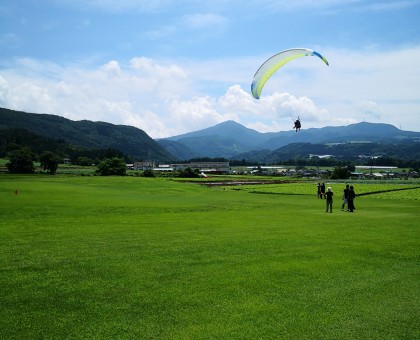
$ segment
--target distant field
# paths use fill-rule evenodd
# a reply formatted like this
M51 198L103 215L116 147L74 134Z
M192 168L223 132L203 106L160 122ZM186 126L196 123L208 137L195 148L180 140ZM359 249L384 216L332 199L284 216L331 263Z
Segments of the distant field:
M372 194L356 197L355 214L340 211L341 198L335 200L333 214L325 213L324 200L316 199L316 183L299 183L214 187L157 178L34 175L23 176L0 174L0 339L68 338L87 339L113 339L117 338L158 339L419 339L420 291L419 247L420 191L415 184L374 184L354 183L357 193L402 189L383 194ZM330 183L338 197L345 183Z
M408 199L420 200L420 182L416 183L407 184L399 182L387 182L377 183L370 181L372 182L349 182L350 185L354 186L356 194L362 196L375 194L375 198ZM317 196L317 182L303 182L297 183L293 182L281 184L249 185L227 186L220 187L219 190L224 190L243 191L253 193L281 194L290 195L310 195ZM341 199L346 183L326 182L326 187L331 187L336 200Z

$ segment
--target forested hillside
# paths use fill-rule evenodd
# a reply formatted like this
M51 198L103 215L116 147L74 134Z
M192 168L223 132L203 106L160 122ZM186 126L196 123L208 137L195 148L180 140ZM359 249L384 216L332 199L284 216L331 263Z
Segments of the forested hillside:
M54 144L59 143L66 144L79 147L85 149L104 150L109 149L116 149L136 160L143 160L164 161L173 160L174 157L143 131L135 127L122 125L115 125L103 122L94 122L85 120L79 121L74 121L54 115L44 114L36 114L0 108L0 128L5 136L22 129L38 136L24 139L21 131L21 140L31 141L31 148L38 148L38 142ZM43 136L47 140L41 140Z

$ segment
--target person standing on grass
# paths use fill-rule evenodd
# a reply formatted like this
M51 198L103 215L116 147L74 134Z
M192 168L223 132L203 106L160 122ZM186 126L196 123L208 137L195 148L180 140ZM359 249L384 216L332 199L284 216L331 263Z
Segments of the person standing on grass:
M321 199L325 198L325 183L322 183L321 186L321 193L320 197Z
M349 212L353 212L355 209L354 203L355 193L353 186L350 186L347 198L348 204L348 210Z
M333 196L333 192L330 186L329 188L328 186L327 191L325 194L326 202L326 211L324 212L328 212L328 209L331 214L332 212Z
M347 184L345 189L343 191L343 200L342 209L340 210L344 211L344 208L346 204L348 208L348 200L349 185ZM348 210L350 209L346 209Z
M317 197L320 198L321 196L321 185L318 181L317 188Z

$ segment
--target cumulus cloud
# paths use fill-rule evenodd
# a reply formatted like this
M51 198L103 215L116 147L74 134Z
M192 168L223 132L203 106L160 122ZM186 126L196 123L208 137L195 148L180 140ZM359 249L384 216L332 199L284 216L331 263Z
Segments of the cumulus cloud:
M143 57L136 57L131 59L130 64L132 68L140 71L148 75L160 77L185 77L185 72L181 68L174 64L168 65L162 65L157 63L153 60L149 58Z
M101 67L101 69L111 76L120 76L121 74L121 70L118 62L114 60L112 60Z
M420 85L420 69L417 64L420 59L420 47L398 51L364 52L352 52L337 50L326 51L330 61L330 68L314 63L310 67L305 63L299 63L307 69L300 69L297 65L274 75L264 90L260 100L254 100L249 91L249 83L253 73L249 66L255 64L248 58L238 58L208 61L163 61L142 57L133 57L128 62L113 60L90 67L83 65L59 65L32 59L20 59L7 68L0 69L0 105L12 109L61 115L74 120L84 119L136 126L155 138L167 137L205 128L227 120L233 120L262 132L285 130L291 130L292 119L300 115L304 128L332 125L344 125L365 120L399 125L403 115L406 129L420 130L418 118L419 111L418 92Z
M228 120L238 120L238 116L237 114L220 110L215 99L208 97L197 97L190 100L174 100L168 103L169 120L173 122L176 130L186 132L197 130L197 127L204 128Z
M364 120L372 120L372 119L376 120L380 120L381 116L382 110L378 104L372 101L368 100L360 100L355 102L355 107L358 112L364 116Z
M238 122L262 132L272 132L284 129L289 129L290 122L300 116L304 117L306 122L316 123L324 121L330 116L327 110L317 107L315 103L309 98L305 97L297 97L291 94L287 93L274 92L273 94L264 96L259 100L255 100L249 93L242 89L238 84L229 88L225 94L219 98L218 102L220 106L219 110L224 111L231 114L235 113L238 117Z
M221 108L226 111L232 113L236 113L240 112L243 114L253 115L254 114L258 115L260 111L258 110L258 106L253 98L249 93L242 89L240 85L235 85L228 88L225 94L219 98L218 102Z

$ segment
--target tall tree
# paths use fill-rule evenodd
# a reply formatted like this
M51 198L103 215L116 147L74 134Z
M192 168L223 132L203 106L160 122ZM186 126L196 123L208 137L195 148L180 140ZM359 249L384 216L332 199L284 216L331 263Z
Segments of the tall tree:
M34 166L33 162L34 156L32 152L27 148L20 148L10 153L9 157L9 161L6 165L8 169L9 173L34 173Z
M108 158L101 162L98 166L97 173L103 176L110 176L114 175L119 176L124 176L126 173L126 165L125 160L117 157L112 157L114 158Z
M54 153L50 151L45 151L40 155L40 159L41 167L46 171L51 174L55 174L58 168L58 165L61 160L59 156Z

